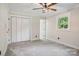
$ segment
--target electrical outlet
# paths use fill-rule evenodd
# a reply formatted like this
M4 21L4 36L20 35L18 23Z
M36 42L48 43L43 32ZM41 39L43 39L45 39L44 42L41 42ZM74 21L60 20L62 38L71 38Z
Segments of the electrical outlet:
M61 37L56 38L59 40L60 38Z
M34 36L37 38L37 35Z

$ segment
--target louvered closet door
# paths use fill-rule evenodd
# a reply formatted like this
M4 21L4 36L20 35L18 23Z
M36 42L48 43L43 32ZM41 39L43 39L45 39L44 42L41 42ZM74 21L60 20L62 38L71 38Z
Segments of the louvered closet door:
M12 43L15 42L25 41L30 40L30 32L31 34L30 28L31 20L26 18L13 16L11 17L12 19Z
M25 41L30 39L30 25L29 27L30 23L29 19L27 19L23 18L22 21L22 37L23 41Z
M22 18L21 17L17 17L16 21L17 23L17 27L16 25L17 29L17 40L18 42L22 40Z
M17 21L16 23L17 18L15 17L11 17L11 24L12 22L11 26L12 24L11 32L12 36L11 41L12 43L17 41Z

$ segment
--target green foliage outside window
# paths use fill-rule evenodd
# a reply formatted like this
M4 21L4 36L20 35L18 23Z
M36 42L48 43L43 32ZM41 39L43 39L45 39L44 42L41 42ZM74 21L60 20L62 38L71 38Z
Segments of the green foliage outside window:
M59 18L58 22L58 26L60 30L62 28L67 29L68 27L68 17L64 16L66 17L63 17Z

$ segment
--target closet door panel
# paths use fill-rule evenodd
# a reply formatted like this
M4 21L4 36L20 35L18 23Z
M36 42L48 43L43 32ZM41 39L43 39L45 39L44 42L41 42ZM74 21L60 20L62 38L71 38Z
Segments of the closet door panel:
M12 17L12 40L10 41L15 42L17 41L17 28L16 17Z
M29 28L29 20L24 18L22 21L22 40L25 41L29 40L29 33L30 35Z
M22 17L12 16L11 19L11 34L12 38L11 41L12 43L17 42L30 40L31 31L31 27L30 20L26 18Z
M21 41L22 39L22 34L21 36L22 32L22 27L21 29L22 25L21 19L22 20L20 17L17 17L17 42Z

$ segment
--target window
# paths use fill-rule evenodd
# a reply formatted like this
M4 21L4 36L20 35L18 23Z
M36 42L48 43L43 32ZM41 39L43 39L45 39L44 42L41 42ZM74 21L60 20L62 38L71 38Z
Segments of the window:
M58 21L58 28L61 29L67 29L68 27L68 17L66 16L64 17L60 17Z

